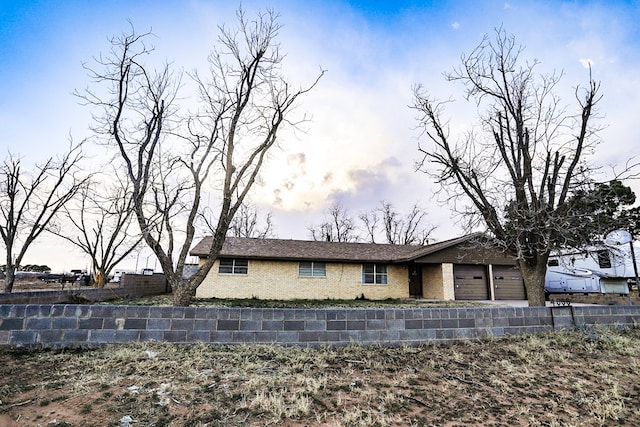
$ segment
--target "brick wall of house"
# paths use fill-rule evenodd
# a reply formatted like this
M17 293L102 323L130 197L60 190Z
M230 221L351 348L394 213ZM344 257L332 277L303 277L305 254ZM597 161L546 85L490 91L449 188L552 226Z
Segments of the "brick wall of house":
M423 284L423 298L431 299L450 300L455 300L455 295L453 269L453 264L449 263L444 263L440 264L425 264L422 266Z
M443 277L443 300L455 300L455 289L453 267L453 263L442 263Z
M530 334L565 329L587 330L595 326L623 328L636 327L640 320L640 306L525 307L493 308L419 309L295 309L186 307L34 304L30 305L0 305L0 346L53 347L95 346L116 343L158 341L183 344L200 342L214 344L268 344L314 346L329 345L342 346L354 343L365 345L414 345L426 343L442 343L471 339L496 338L508 335Z
M362 284L362 264L326 263L326 277L300 277L298 273L298 262L249 260L248 275L218 274L218 260L195 295L199 298L250 298L255 297L261 299L352 299L364 295L367 299L409 298L408 269L406 265L387 265L388 277L388 285Z
M444 299L443 286L443 281L444 281L442 268L442 264L426 264L422 266L422 270L423 298L430 299Z

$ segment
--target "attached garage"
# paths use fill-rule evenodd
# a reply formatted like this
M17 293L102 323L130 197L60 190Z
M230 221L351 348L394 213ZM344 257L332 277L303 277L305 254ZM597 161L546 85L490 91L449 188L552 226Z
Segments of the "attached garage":
M486 265L474 265L454 264L453 268L454 278L454 291L456 300L490 300L486 269Z
M526 300L526 293L523 280L520 272L518 268L514 266L494 265L493 268L493 282L496 300Z
M507 253L498 250L485 241L483 235L475 234L427 246L422 253L410 261L424 266L422 283L424 297L463 300L490 300L494 299L511 300L522 300L526 299L525 289L514 258ZM439 271L433 267L438 265L442 268Z

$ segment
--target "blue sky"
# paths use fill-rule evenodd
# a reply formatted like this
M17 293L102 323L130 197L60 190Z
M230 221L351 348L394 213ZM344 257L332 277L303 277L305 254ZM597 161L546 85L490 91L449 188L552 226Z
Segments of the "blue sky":
M263 184L251 195L264 211L273 211L277 235L282 238L308 238L307 226L320 222L323 210L338 200L355 216L384 199L407 211L417 201L429 212L429 221L439 226L434 236L442 240L461 233L447 208L434 200L434 186L425 175L413 171L414 161L418 159L415 114L409 108L412 86L420 82L436 96L462 101L460 88L445 82L441 74L457 65L461 54L472 50L488 32L501 25L526 47L525 56L541 60L540 71L564 70L560 93L567 105L573 101L573 86L587 82L586 60L591 62L594 78L602 83L601 124L606 125L594 160L605 169L640 154L637 126L640 116L640 5L639 1L331 1L242 1L243 7L250 13L270 7L282 16L281 46L287 54L287 70L293 81L306 84L321 67L328 70L317 89L303 100L300 110L313 116L304 133L284 133L280 150L274 152L264 172ZM70 93L87 85L89 81L81 65L108 48L107 38L127 30L131 21L138 31L153 30L158 61L166 58L187 71L203 66L217 33L217 24L233 24L237 3L226 1L8 1L0 0L0 150L19 154L27 165L64 151L71 136L78 141L89 135L90 114ZM56 242L44 242L30 252L24 263L49 263L59 269L73 269L79 261L49 260ZM461 102L449 110L453 127L462 131L474 121L474 108Z

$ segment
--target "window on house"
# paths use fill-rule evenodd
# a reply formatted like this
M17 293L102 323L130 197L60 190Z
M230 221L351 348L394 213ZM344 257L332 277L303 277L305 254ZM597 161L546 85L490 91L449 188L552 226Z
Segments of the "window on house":
M366 284L387 284L387 265L383 264L363 264L362 269L362 282Z
M322 262L299 262L299 276L306 277L326 277L326 263Z
M608 250L602 250L597 252L597 256L598 262L600 268L611 268L611 262L610 255Z
M240 274L244 275L248 274L248 259L219 259L219 273L224 274Z
M550 258L548 261L548 266L559 266L559 260L554 258Z

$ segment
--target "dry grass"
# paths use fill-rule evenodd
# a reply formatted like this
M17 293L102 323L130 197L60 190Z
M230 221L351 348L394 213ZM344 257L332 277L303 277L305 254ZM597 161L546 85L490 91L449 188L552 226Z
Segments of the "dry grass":
M308 426L414 426L518 425L561 426L640 425L639 394L637 375L640 340L640 330L621 331L597 331L561 333L437 346L404 347L286 348L271 346L232 346L148 344L123 345L91 350L46 351L2 350L0 354L0 426L120 426L124 416L136 421L131 426L261 426L265 425Z
M363 299L343 300L334 299L314 300L270 300L253 298L249 299L225 299L212 298L208 299L195 299L190 306L197 307L276 308L393 308L467 308L496 307L495 303L491 305L483 302L404 299L370 300ZM107 301L100 304L119 305L164 306L173 306L172 294L153 296L130 299L122 299Z

